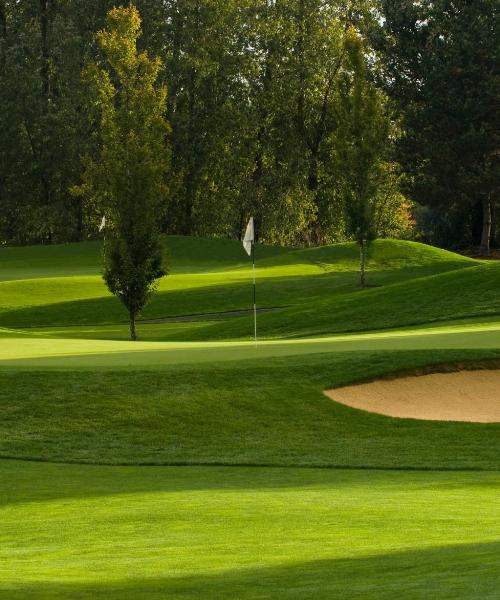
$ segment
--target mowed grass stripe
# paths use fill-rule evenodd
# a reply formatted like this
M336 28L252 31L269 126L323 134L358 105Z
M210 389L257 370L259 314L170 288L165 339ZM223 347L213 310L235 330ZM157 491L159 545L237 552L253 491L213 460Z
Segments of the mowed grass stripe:
M93 369L98 368L163 368L170 365L183 364L220 363L312 354L347 352L400 350L405 351L427 349L500 349L500 324L495 323L469 325L404 331L406 330L341 336L280 341L276 340L266 340L258 342L257 346L252 342L129 342L102 340L4 337L0 349L0 367L33 368L39 369L52 368L60 369L71 368Z
M286 599L362 599L427 598L496 599L499 584L500 532L497 501L500 485L497 473L420 473L278 469L184 468L108 468L0 462L0 477L4 483L0 491L0 598L11 600L36 598L65 599L73 598L178 599L220 598L229 600Z

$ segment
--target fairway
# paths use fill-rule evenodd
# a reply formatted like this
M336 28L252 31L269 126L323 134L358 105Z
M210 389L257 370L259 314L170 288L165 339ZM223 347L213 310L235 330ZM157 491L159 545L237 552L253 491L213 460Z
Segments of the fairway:
M233 599L291 598L328 600L332 598L423 599L432 591L432 598L496 598L500 579L500 526L498 520L499 474L457 473L422 473L277 469L183 468L109 468L0 463L3 486L0 495L0 597L9 600L33 598L67 599L72 598ZM33 477L40 483L34 491Z
M7 600L95 598L240 599L352 599L495 598L500 581L499 508L500 423L443 422L393 418L347 407L325 396L324 391L394 375L497 367L500 363L500 292L497 266L410 242L376 241L370 258L369 276L374 286L361 291L356 284L357 254L352 243L305 250L258 247L258 307L258 344L252 342L252 315L244 313L252 306L251 272L238 242L174 237L165 240L173 267L138 324L140 342L128 343L126 314L117 300L108 294L99 275L99 244L93 243L41 248L0 248L0 597Z

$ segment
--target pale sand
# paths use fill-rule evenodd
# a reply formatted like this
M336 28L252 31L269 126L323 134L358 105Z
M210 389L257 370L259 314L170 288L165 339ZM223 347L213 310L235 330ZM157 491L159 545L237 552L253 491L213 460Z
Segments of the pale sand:
M426 420L455 421L485 423L500 422L500 370L482 370L480 371L465 371L407 377L391 380L383 380L325 391L326 395L334 401L362 410L394 417Z

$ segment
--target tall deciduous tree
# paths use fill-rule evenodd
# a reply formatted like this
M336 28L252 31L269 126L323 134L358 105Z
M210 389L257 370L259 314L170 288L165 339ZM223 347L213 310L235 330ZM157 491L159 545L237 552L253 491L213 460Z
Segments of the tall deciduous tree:
M81 62L85 44L74 23L73 4L65 1L45 0L4 0L0 5L0 233L3 243L45 243L71 241L83 238L81 204L70 196L68 188L78 180L81 166L79 156L86 142L83 133L85 119L81 109L82 87L80 79Z
M249 42L253 33L252 0L166 0L163 5L163 50L165 54L165 76L169 89L168 117L172 127L172 160L176 179L166 221L169 232L185 234L213 234L240 235L233 228L236 204L239 198L247 162L250 119L248 103L248 83L251 76L252 50Z
M108 12L106 28L96 35L107 62L107 69L93 63L86 68L85 75L92 85L99 121L99 157L87 160L83 184L77 191L102 207L108 218L104 257L105 263L104 278L110 291L122 301L129 313L131 341L136 339L136 319L154 290L158 279L166 274L159 230L159 207L166 202L168 194L166 179L169 167L169 154L167 146L168 124L165 117L167 95L166 88L157 83L161 62L137 50L137 41L140 35L140 15L135 7L114 8Z
M379 212L387 205L381 202L384 184L389 174L386 163L388 157L389 137L391 129L391 123L385 96L370 80L362 38L352 26L348 32L346 44L347 67L340 80L339 86L338 123L334 139L334 169L338 177L339 191L345 203L346 214L350 231L359 246L360 254L360 286L366 286L366 261L370 244L378 235Z
M143 19L139 48L163 59L157 80L168 88L167 119L171 125L172 169L169 204L160 208L162 232L193 235L239 237L250 213L255 216L261 241L291 244L330 242L345 238L345 216L337 188L338 177L331 169L332 147L329 141L336 129L336 86L346 67L345 38L350 23L364 33L381 27L375 11L376 0L135 0ZM88 106L79 76L84 63L99 60L99 44L92 32L103 28L106 14L114 5L113 0L1 0L0 7L0 239L2 243L47 243L92 238L101 205L70 196L67 189L81 178L81 155L97 156L96 117Z
M383 0L386 19L385 62L389 92L402 113L405 132L400 144L400 158L408 174L409 190L413 198L422 204L432 206L448 219L454 213L459 213L461 221L468 224L469 232L455 226L461 237L454 240L453 231L441 242L458 246L473 242L470 217L477 207L483 215L480 242L482 254L489 254L492 211L498 203L500 180L500 69L500 12L497 0L421 0Z
M346 36L350 25L356 25L363 30L371 27L374 20L370 7L374 3L363 0L261 0L255 42L251 46L255 51L255 75L252 82L250 99L258 126L255 133L256 147L252 176L254 203L251 212L259 217L257 221L262 238L289 243L319 243L339 239L344 233L342 208L334 193L335 181L330 172L332 159L330 140L335 128L335 91L340 77L346 67ZM284 224L291 237L278 226ZM269 232L267 224L274 225Z

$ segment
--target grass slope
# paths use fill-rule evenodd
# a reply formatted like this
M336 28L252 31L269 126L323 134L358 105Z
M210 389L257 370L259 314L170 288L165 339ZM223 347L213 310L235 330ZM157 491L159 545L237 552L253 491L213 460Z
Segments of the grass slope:
M300 335L366 329L366 315L356 312L362 304L370 305L372 315L384 314L379 326L396 326L415 323L415 298L409 300L405 285L410 281L423 282L414 294L428 294L428 301L437 307L447 296L449 287L463 284L466 275L441 290L440 282L426 284L425 278L451 272L458 277L463 270L476 267L478 273L476 284L487 288L495 277L493 271L481 270L480 263L447 252L408 242L380 241L374 245L371 264L371 281L386 292L378 295L379 290L360 290L356 287L357 254L352 244L300 251L259 247L258 294L260 307L288 307L284 310L263 316L262 333L268 337ZM169 250L177 259L172 258L172 274L160 281L159 292L144 312L144 319L239 310L250 308L252 299L251 274L242 249L237 242L175 238L169 240ZM0 282L0 326L8 328L89 325L126 323L126 314L119 302L108 294L99 275L19 279ZM186 329L166 328L166 339L229 339L246 336L249 319L234 319L227 323L211 323L210 327ZM475 294L471 293L460 302L455 293L446 306L447 310L460 309L462 315L472 317L483 314L497 314L500 310L496 296ZM47 273L68 268L66 256L47 264ZM19 266L21 260L13 261L6 263L5 269L12 277L15 265ZM87 263L89 249L81 244L83 265ZM357 304L357 309L345 314L345 307ZM91 253L97 266L96 248L93 244ZM402 308L406 309L396 315L393 310ZM443 318L449 314L437 314L434 318ZM388 298L394 306L385 306ZM193 261L191 268L187 267L189 259ZM194 262L194 254L201 258Z
M102 247L101 242L83 242L70 244L42 246L10 247L0 248L0 280L14 280L61 277L75 277L85 275L98 275L100 271ZM241 250L240 244L230 240L194 238L179 236L170 236L165 242L165 258L173 272L178 273L232 268L245 265L245 255ZM259 246L259 255L264 258L283 255L287 250L279 247Z
M434 362L450 362L473 357L480 359L500 358L500 350L481 350L348 352L323 354L299 354L294 356L215 363L211 362L167 366L146 372L128 369L121 372L100 371L52 371L0 372L0 457L115 464L164 464L291 465L392 468L497 469L500 464L500 424L479 425L393 419L352 409L333 402L321 393L325 389L379 376L397 368L405 369Z
M340 406L323 395L323 389L431 364L500 360L499 268L418 244L380 240L373 246L370 280L376 287L360 291L356 286L357 254L353 244L303 250L258 247L260 306L280 308L258 317L262 335L270 339L255 347L244 340L253 326L249 317L141 325L142 342L127 344L124 310L106 291L98 274L100 246L96 243L52 247L0 249L0 456L25 460L0 460L0 598L8 600L119 599L319 599L492 599L498 597L500 548L497 512L500 426L391 419ZM144 316L152 318L244 309L251 303L250 266L238 242L169 238L172 269ZM111 464L115 466L33 463L28 460ZM344 467L338 470L298 467ZM331 335L354 330L355 335Z
M357 264L356 248L351 244L304 250L260 248L260 293L270 305L287 307L259 316L259 329L270 337L293 338L261 342L258 347L240 341L251 329L251 317L207 321L142 325L141 332L146 340L135 344L123 342L127 326L120 324L120 306L113 297L105 298L100 277L88 273L100 250L95 243L64 247L2 250L11 279L0 283L1 322L9 327L0 332L0 456L8 457L118 464L250 464L347 466L406 468L461 468L496 469L500 463L499 449L494 440L500 433L500 425L441 424L393 420L336 405L322 395L323 389L429 363L478 358L497 358L500 354L500 325L497 321L334 337L306 337L350 329L372 329L481 313L493 315L497 308L496 265L484 264L437 249L409 242L379 241L373 247L370 278L381 286L360 291L355 285ZM247 306L249 287L248 262L238 242L173 238L168 241L173 267L150 311L152 315L228 310ZM16 268L22 274L29 252L44 259L49 277L43 277L42 262L32 262L37 278L15 279ZM59 322L117 320L108 326L55 327ZM73 277L66 274L75 263L88 274ZM219 338L233 340L229 342L199 342ZM43 321L49 328L31 327ZM19 323L32 326L20 330Z
M497 473L420 473L275 469L165 468L112 468L10 463L0 462L0 565L0 598L8 600L98 598L199 600L209 598L233 600L282 599L315 600L376 598L380 600L433 598L471 600L497 598L499 585L500 531L497 507L500 483Z

